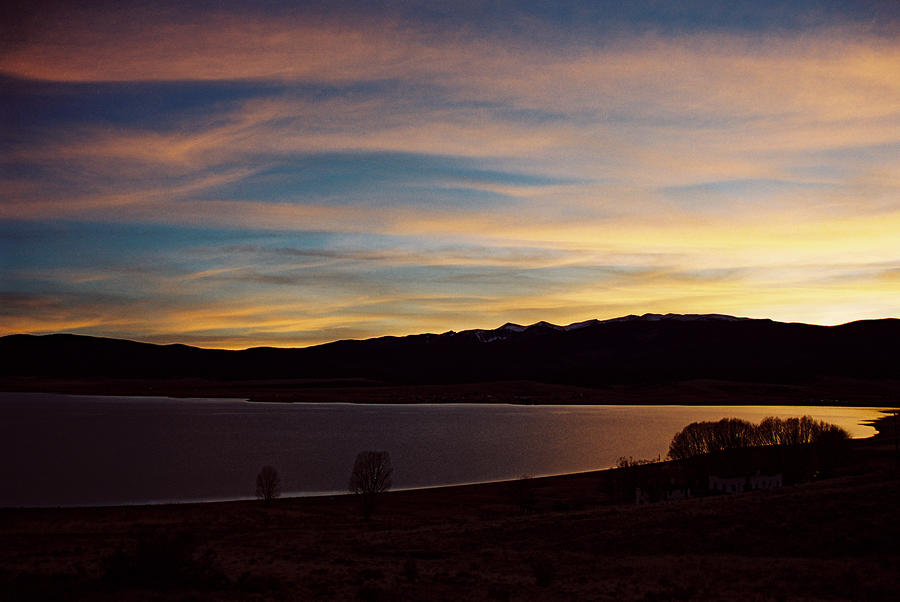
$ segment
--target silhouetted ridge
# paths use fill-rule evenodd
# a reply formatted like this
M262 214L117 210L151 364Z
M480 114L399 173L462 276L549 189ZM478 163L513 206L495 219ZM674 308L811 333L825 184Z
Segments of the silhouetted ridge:
M527 326L508 323L494 330L475 329L466 331L342 341L298 349L260 347L238 351L212 350L180 345L163 346L131 341L61 334L40 336L14 335L0 338L0 375L40 377L188 378L241 379L282 378L362 378L394 383L447 383L522 380L581 385L656 383L700 379L787 383L835 376L900 379L898 348L900 319L867 320L831 327L714 315L645 314L602 321L593 320L562 326L541 322Z

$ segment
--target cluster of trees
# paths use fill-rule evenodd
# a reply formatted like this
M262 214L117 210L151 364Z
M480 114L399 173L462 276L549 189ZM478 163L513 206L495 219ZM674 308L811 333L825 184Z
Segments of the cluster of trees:
M373 513L378 495L390 489L392 485L392 476L393 470L390 455L387 451L362 451L357 456L351 474L349 485L350 492L359 495L363 517L368 520ZM256 478L256 496L268 505L272 500L280 496L281 490L281 480L277 471L274 467L267 465L262 468Z
M849 439L849 433L841 427L807 416L797 418L788 418L766 417L757 425L738 418L728 418L715 422L695 422L688 425L675 435L669 446L669 458L677 460L712 452L755 446L780 445L795 445L809 443L837 443Z

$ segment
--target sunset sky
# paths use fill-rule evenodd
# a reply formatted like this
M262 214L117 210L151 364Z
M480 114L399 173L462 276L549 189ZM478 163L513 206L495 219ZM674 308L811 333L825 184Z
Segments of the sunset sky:
M900 315L900 2L713 2L199 2L195 3L122 2L24 2L0 11L0 334L65 332L215 347L302 346L339 339L480 328L545 320L560 324L646 312L715 313L825 324Z

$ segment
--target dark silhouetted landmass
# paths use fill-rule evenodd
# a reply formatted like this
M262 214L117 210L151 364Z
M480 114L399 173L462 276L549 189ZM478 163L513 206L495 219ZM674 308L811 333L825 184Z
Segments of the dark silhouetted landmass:
M509 323L496 329L340 341L306 348L254 348L238 351L215 350L62 334L40 336L14 335L0 338L0 386L6 390L37 388L51 384L55 390L158 393L190 395L232 394L267 400L302 401L341 399L352 401L442 401L449 400L541 402L655 401L761 401L765 399L830 403L867 403L896 400L900 389L900 319L865 320L831 327L714 315L646 315L602 321L593 320L563 327L541 322L527 327Z

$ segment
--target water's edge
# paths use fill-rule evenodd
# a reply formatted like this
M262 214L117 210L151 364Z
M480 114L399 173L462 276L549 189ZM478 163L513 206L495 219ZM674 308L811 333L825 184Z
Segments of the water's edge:
M19 485L0 492L0 506L110 506L254 500L253 482L262 465L273 465L281 474L284 497L343 495L356 453L370 448L392 453L395 491L509 481L527 473L535 477L567 475L602 470L615 465L619 457L650 458L665 457L672 436L690 422L736 416L756 423L766 415L793 416L806 414L845 426L856 438L874 435L874 424L891 408L814 406L691 406L680 404L605 404L601 405L432 403L428 404L284 403L251 402L238 398L182 398L139 396L102 396L0 392L0 457L17 460L0 463L0 481Z

